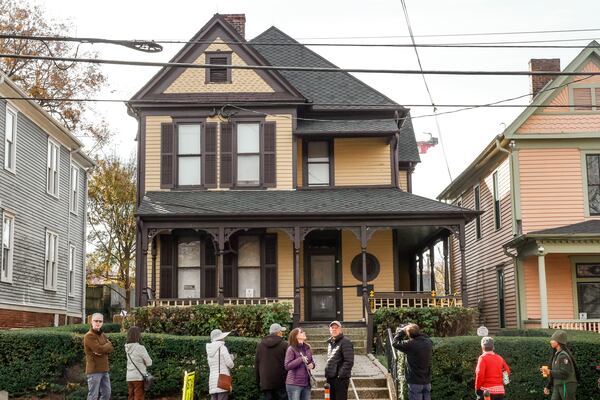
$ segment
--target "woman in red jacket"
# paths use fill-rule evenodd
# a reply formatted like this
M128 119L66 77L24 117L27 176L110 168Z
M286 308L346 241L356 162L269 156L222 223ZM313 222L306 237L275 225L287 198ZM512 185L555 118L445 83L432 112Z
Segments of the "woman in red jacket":
M510 369L502 357L494 353L494 343L492 337L484 337L481 342L482 354L479 358L476 370L475 388L478 400L484 400L483 394L485 390L489 391L492 400L503 400L505 395L503 373L505 372L510 376Z

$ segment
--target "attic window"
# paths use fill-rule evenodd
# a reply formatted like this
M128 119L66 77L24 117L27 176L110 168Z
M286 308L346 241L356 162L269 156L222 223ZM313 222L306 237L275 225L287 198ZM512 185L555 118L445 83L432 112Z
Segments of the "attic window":
M590 87L577 87L572 89L572 96L573 110L578 111L594 111L599 110L600 104L600 88Z
M224 67L209 67L207 75L206 83L231 83L231 70ZM231 54L219 52L220 53L207 54L207 64L214 65L231 65Z

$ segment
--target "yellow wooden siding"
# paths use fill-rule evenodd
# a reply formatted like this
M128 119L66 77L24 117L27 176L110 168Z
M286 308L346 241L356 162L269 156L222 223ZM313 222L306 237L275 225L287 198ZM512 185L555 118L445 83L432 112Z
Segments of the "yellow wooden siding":
M380 264L380 272L376 279L370 283L374 285L374 292L386 292L394 290L393 255L392 234L391 230L377 231L368 243L367 252L373 254L378 260ZM361 253L360 242L352 232L346 231L342 231L342 275L343 285L358 285L363 283L353 276L351 270L351 263L353 258ZM362 297L357 296L355 287L344 290L343 301L343 312L344 320L349 321L356 321L362 319Z
M293 259L294 255L293 250L293 244L288 235L280 231L275 231L277 234L277 268L278 290L278 297L293 297L294 293L293 278L294 280Z
M145 191L160 191L160 166L161 144L161 123L167 123L172 122L171 117L165 116L147 116L146 119L145 146L146 150L145 159Z
M406 170L399 170L398 173L398 182L400 186L401 190L408 191L408 176L409 172Z
M571 319L575 318L573 285L572 278L572 267L568 254L550 254L545 257L547 291L548 295L548 315L549 319ZM537 319L541 318L539 287L538 260L537 256L532 256L523 261L525 298L527 314L527 319Z
M278 115L270 115L266 117L266 121L275 121L276 123L276 189L293 189L293 183L292 170L293 172L292 142L293 138L292 133L292 115L288 114L282 114Z
M342 138L334 140L335 185L339 186L354 185L391 185L390 147L387 138Z
M297 187L302 187L303 183L303 172L302 145L302 141L301 139L297 139L297 167L296 165L297 171Z
M493 171L479 182L480 188L480 209L485 212L481 215L481 225L482 239L476 239L475 220L466 225L466 248L465 257L467 268L467 284L468 302L469 306L476 306L480 300L483 304L483 316L485 320L485 325L494 330L499 329L498 284L496 269L504 265L505 307L506 326L513 327L517 324L517 314L515 272L512 260L503 253L502 245L512 238L512 218L509 163L507 158ZM461 265L460 253L457 239L453 238L450 249L451 279L453 290L460 293ZM498 174L498 182L501 216L501 228L496 231L495 224L493 197L493 174L496 170ZM475 209L474 190L471 188L462 195L462 207Z
M520 191L521 215L523 222L523 233L581 222L585 220L584 209L583 177L580 150L576 148L523 149L518 151L519 159Z
M255 93L270 93L274 92L273 88L253 70L231 69L231 83L205 83L205 77L206 69L202 68L190 68L184 70L178 78L166 89L164 93L232 93L236 92ZM210 52L222 51L228 52L233 50L228 45L224 44L220 38L217 38L214 43L209 46L205 51ZM243 66L247 65L234 51L231 58L232 65L236 65ZM196 64L206 64L205 55L203 52L194 62Z

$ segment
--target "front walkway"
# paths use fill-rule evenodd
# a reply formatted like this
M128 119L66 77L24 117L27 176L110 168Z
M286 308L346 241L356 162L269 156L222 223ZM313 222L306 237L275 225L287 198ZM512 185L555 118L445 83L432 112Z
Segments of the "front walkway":
M352 371L352 377L361 378L370 378L374 379L385 378L383 371L366 355L355 355L354 364ZM324 373L326 362L326 354L317 354L313 356L316 364L314 372L315 379L324 378Z

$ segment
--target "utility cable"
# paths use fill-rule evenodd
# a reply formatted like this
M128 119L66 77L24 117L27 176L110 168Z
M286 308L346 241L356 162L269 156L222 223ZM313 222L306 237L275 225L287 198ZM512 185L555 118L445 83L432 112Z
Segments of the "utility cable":
M0 39L38 40L43 42L50 41L73 42L92 44L114 44L130 48L139 51L150 53L154 53L162 51L163 47L159 44L153 41L141 40L116 40L100 38L88 38L84 37L80 38L76 37L60 36L29 35L15 34L8 34L2 33L0 35Z

